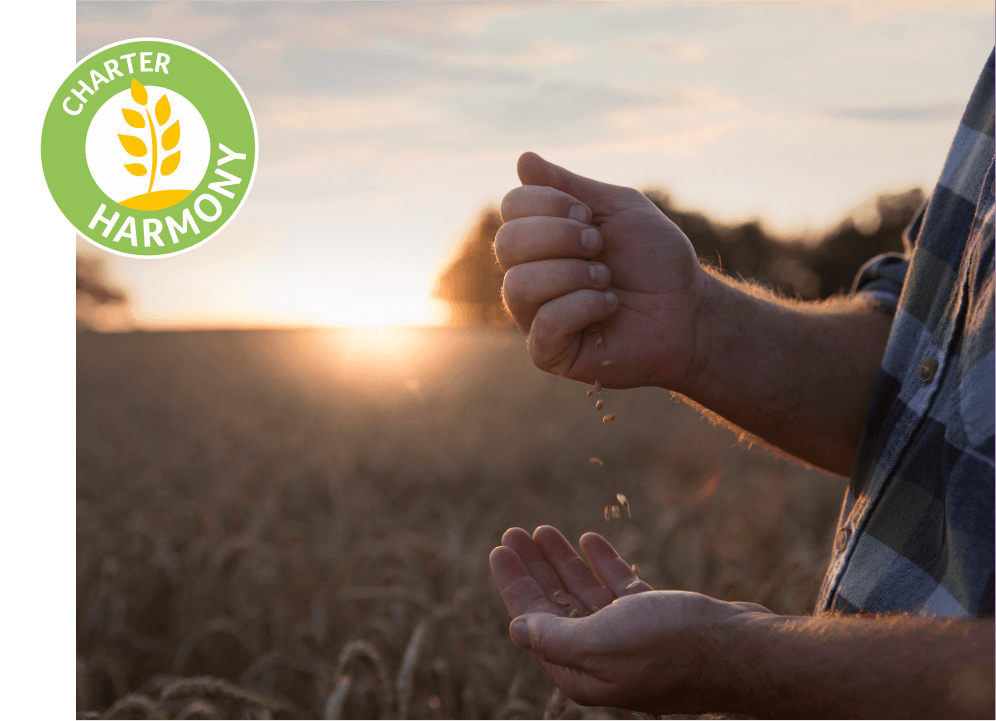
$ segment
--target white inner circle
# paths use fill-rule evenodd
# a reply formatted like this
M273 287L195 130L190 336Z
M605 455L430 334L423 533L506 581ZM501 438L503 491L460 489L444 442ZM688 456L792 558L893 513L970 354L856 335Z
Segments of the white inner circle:
M157 145L157 165L161 167L164 158L181 150L180 164L172 174L163 176L157 167L152 192L164 190L182 190L193 191L199 185L209 166L211 145L207 126L197 109L181 95L174 91L155 86L145 86L149 99L144 107L134 101L129 88L113 96L98 109L88 129L85 148L88 167L98 187L109 197L118 203L148 192L151 175L152 137L149 126L150 116L155 126ZM119 139L118 134L140 138L148 150L144 157L134 157L126 152ZM180 120L180 137L177 146L166 152L162 147L162 133L176 121ZM165 124L160 126L156 120L155 107L163 94L167 95L171 113ZM124 119L122 108L130 109L140 113L146 122L143 128L132 128ZM141 163L146 169L145 175L135 176L125 169L125 164Z

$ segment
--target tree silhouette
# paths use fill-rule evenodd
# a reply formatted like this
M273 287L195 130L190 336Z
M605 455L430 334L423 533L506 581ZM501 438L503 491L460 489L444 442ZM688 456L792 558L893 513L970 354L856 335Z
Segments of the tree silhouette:
M76 256L76 311L77 331L92 330L102 327L105 314L103 309L115 306L120 307L127 304L128 299L124 292L108 284L104 278L102 262L98 258L87 256Z
M465 326L486 325L492 327L507 327L513 321L504 307L501 295L503 272L494 254L494 240L498 229L502 224L500 213L496 207L490 206L480 212L474 224L462 240L456 257L441 274L434 296L449 303L451 311L450 325Z
M869 231L861 230L849 216L815 243L769 236L760 223L753 221L735 225L724 225L713 222L701 213L675 207L667 193L658 189L645 189L644 194L688 236L697 254L704 262L718 266L729 275L759 282L787 296L810 300L824 299L835 294L848 291L858 270L865 261L884 252L903 252L902 234L924 201L926 195L919 187L895 194L880 194L875 202L878 217L877 228ZM463 326L481 324L500 327L508 326L512 321L501 301L502 271L493 254L493 241L501 222L498 209L490 206L480 213L475 224L463 239L456 258L441 275L435 296L449 303L452 311L451 325Z
M867 233L856 227L853 219L848 217L814 244L769 236L757 221L728 226L714 223L700 213L679 209L673 206L668 195L661 190L647 190L644 194L688 236L698 256L706 262L719 266L729 275L758 281L788 296L808 300L823 299L840 292L847 292L857 272L865 261L883 252L903 252L902 234L925 199L924 193L919 187L899 193L879 195L875 203L878 216L877 228Z

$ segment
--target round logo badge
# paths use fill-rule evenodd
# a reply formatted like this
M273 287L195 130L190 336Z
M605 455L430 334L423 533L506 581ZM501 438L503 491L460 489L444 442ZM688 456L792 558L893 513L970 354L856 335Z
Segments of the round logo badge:
M81 61L56 93L44 120L41 147L45 179L57 205L79 234L104 249L123 255L152 258L182 253L206 242L224 228L240 208L251 187L256 168L258 144L254 118L244 93L227 71L211 58L188 45L160 39L134 39L104 47Z

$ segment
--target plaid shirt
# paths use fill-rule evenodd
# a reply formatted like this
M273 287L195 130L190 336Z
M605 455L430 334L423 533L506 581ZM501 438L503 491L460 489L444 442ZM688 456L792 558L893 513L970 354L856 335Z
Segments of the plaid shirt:
M941 616L992 617L994 613L994 334L994 54L990 55L967 106L935 190L904 233L906 255L888 254L871 259L858 273L852 292L868 293L895 315L839 521L832 559L815 612L936 614Z

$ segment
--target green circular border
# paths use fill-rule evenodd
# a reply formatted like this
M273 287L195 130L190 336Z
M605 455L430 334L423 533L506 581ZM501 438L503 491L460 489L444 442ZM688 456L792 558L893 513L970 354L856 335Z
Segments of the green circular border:
M245 94L231 75L217 62L197 49L175 41L157 38L137 38L105 46L82 60L59 88L46 114L41 137L42 166L47 184L58 207L80 235L101 248L125 257L158 258L177 255L202 245L220 232L235 216L249 194L256 172L258 153L258 136L254 117ZM138 211L118 205L99 188L90 173L85 159L85 143L87 131L96 111L114 95L130 87L132 76L144 85L163 87L181 94L197 108L207 125L211 146L211 154L208 169L197 188L182 202L160 211ZM90 69L96 70L106 77L104 61L115 59L123 76L101 84L94 95L84 94L88 101L79 115L71 115L63 109L63 100L68 96L72 107L80 103L71 90L81 90L77 82L82 79L90 86ZM239 184L224 187L236 197L230 198L209 190L207 185L224 179L214 173L218 160L225 156L219 144L246 155L246 160L233 160L219 167L242 180ZM173 244L164 220L167 215L180 222L184 209L189 209L201 232L195 237L191 231L178 235L179 243ZM204 221L195 212L194 203L202 193L210 193L221 203L222 215L213 222ZM166 247L144 247L143 220L157 217L163 224L161 237ZM153 52L152 68L158 52L166 52L170 57L168 72L140 72L140 52ZM114 244L113 239L128 215L135 218L139 246L134 247L127 238ZM103 216L110 219L116 211L120 216L106 239L101 234L106 225L98 222L92 231L88 226L101 204L107 205ZM137 53L132 60L135 72L127 73L127 62L120 57L131 52ZM252 169L247 181L240 169L249 163Z

